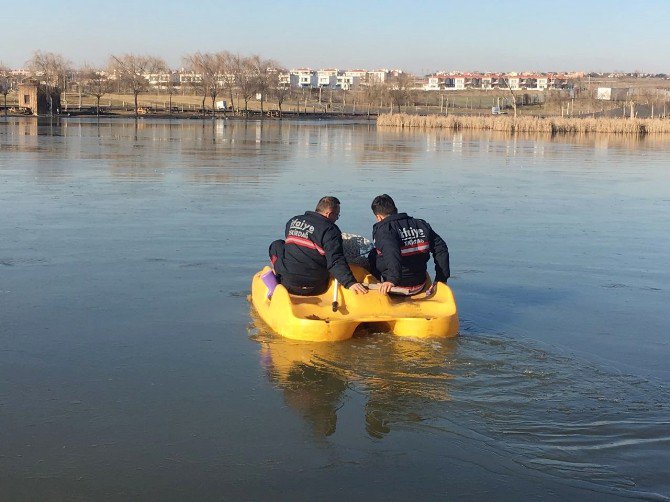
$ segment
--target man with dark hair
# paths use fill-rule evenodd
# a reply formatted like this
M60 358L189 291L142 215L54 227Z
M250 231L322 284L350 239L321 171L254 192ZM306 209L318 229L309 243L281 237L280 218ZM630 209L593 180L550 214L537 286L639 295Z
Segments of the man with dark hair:
M431 252L435 263L435 280L446 283L450 275L448 247L443 239L424 220L411 217L404 213L399 213L392 198L386 194L376 196L370 206L377 222L373 225L373 239L375 247L368 256L373 275L382 281L379 291L386 294L395 286L406 288L409 294L418 293L425 287L427 265Z
M314 211L308 211L292 218L286 224L285 239L272 242L269 249L270 259L273 264L278 281L292 294L308 296L321 294L328 289L330 274L345 287L357 293L367 293L367 289L361 284L357 282L350 269L343 253L342 233L335 223L340 214L340 202L336 197L327 196L320 199Z

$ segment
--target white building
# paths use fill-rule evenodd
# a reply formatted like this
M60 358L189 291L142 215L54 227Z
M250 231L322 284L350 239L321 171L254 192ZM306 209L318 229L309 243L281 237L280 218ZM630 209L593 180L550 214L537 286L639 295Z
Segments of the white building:
M387 79L389 72L386 68L367 72L367 84L380 83L384 83Z
M441 89L440 84L440 77L433 75L435 76L429 76L428 79L427 83L424 87L424 90L429 91L438 91Z
M338 75L337 80L337 84L340 89L345 90L351 90L355 89L359 86L360 82L360 77L348 75L344 74L345 75Z
M565 88L569 85L567 79L551 74L520 74L516 73L504 74L489 73L485 74L475 73L437 73L427 77L427 82L422 88L427 91L444 90L480 89L484 90L508 89L508 83L512 90L543 91L554 88Z
M337 84L338 70L336 69L322 69L317 72L317 83L318 87L336 88Z
M202 75L198 73L191 71L187 71L183 70L178 73L179 85L191 85L196 84L202 82Z
M601 100L616 101L625 100L628 96L629 92L629 88L620 88L602 87L597 88L596 99Z
M356 69L352 70L347 70L344 72L344 76L349 77L354 77L359 79L359 81L365 81L367 78L367 74L368 74L367 70L361 69Z
M159 88L165 88L168 86L173 86L180 85L180 74L177 72L163 72L159 73L151 73L143 75L147 80L151 86Z
M318 83L318 79L317 72L313 70L305 68L301 68L297 69L291 70L291 74L297 75L298 83L297 87L304 88L313 88L317 87Z
M285 87L298 88L298 75L293 73L280 73L278 78L280 87Z
M230 86L230 85L235 83L235 76L232 74L217 74L216 77L218 86L222 88Z
M456 75L436 74L428 77L427 82L423 85L422 89L431 91L440 90L462 90L466 88L466 77L463 75Z
M481 88L485 90L489 90L493 89L498 86L497 85L498 80L497 76L487 75L483 75L481 81Z
M519 90L521 89L520 84L521 78L517 76L511 76L507 78L508 85L511 90Z
M23 69L16 69L10 71L10 75L18 79L21 79L26 78L31 76L31 72L27 70Z

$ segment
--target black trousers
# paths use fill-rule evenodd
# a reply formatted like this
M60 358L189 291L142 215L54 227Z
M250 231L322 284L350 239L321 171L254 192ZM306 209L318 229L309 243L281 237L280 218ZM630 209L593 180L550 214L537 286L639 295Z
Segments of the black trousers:
M381 281L383 280L383 273L386 269L386 266L382 257L377 254L376 248L373 248L367 257L369 266L370 273L377 279ZM425 272L422 273L424 278L423 283L419 280L414 283L410 282L408 285L409 280L405 279L401 279L400 284L396 284L396 286L413 288L418 288L421 284L425 284Z
M378 256L376 248L373 248L367 256L368 264L370 272L376 279L381 280L381 273L377 267L377 260Z

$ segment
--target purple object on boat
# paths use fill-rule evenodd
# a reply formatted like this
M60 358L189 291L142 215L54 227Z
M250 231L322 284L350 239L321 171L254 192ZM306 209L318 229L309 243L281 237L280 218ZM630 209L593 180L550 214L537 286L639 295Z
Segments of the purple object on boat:
M271 298L272 295L278 283L276 276L272 270L270 270L261 275L262 280L268 289L267 298Z

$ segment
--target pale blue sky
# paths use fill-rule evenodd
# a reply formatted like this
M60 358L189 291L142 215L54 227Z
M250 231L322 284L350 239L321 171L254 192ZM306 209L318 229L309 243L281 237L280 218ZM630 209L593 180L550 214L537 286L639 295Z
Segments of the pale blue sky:
M551 1L540 0L416 1L296 1L223 1L123 0L100 2L93 0L35 0L22 7L15 2L0 9L6 16L0 22L0 61L11 67L22 67L36 49L60 53L78 65L83 63L104 64L110 55L128 52L160 56L175 68L181 65L182 56L190 52L227 50L244 54L256 53L277 60L287 67L400 68L420 73L442 70L512 71L516 70L559 71L569 70L670 72L670 0L573 0ZM23 13L20 19L12 20L12 13Z

